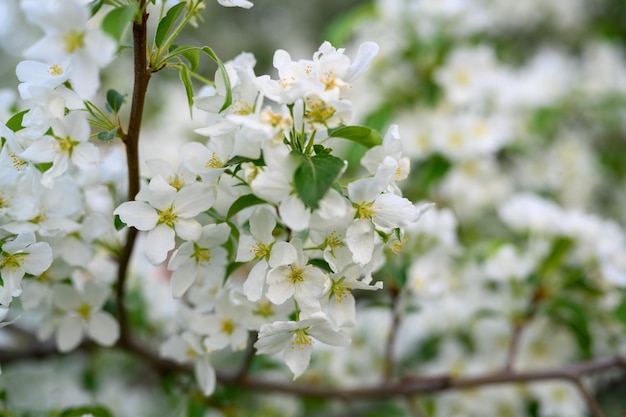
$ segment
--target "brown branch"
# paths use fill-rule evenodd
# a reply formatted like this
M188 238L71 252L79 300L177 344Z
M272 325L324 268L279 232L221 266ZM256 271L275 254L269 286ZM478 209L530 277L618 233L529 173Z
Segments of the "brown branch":
M591 412L594 417L604 417L604 414L595 398L591 394L587 388L584 384L581 378L579 376L574 382L579 391L586 403L588 408Z
M127 201L133 200L139 191L140 186L138 145L146 95L151 74L147 65L146 53L147 49L147 14L144 10L146 0L139 0L139 10L143 11L140 20L133 23L134 67L134 82L128 130L124 138L128 170L128 190ZM126 242L120 256L118 269L116 294L117 310L117 317L120 324L120 342L129 339L128 316L125 304L125 287L129 264L137 236L137 229L129 228L126 238Z
M391 303L392 321L388 335L386 340L384 357L383 380L388 382L392 380L394 376L395 361L394 354L394 348L398 329L401 322L401 317L398 310L398 301L400 297L400 292L394 285L390 289Z
M571 364L558 369L531 371L501 371L485 374L481 376L456 378L450 375L424 376L406 376L399 381L348 389L294 383L290 381L279 382L265 380L261 377L242 376L241 370L234 372L217 371L217 379L221 384L258 392L275 392L303 397L336 399L347 401L360 399L381 400L393 398L436 393L446 391L468 389L491 385L558 380L568 381L575 384L583 397L594 417L604 417L598 404L582 383L582 378L588 375L616 368L626 368L626 355L604 358L599 358L583 362ZM135 355L160 373L174 373L193 374L192 366L179 364L160 357L155 351L129 338L118 343L118 348ZM19 352L0 350L0 363L7 363L29 359L51 357L57 354L53 345L49 343ZM93 349L93 343L80 348Z

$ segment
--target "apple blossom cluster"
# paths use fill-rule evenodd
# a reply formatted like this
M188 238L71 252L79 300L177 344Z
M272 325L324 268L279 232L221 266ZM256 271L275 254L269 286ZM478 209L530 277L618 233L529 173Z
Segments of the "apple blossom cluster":
M417 221L428 205L418 207L402 196L397 184L408 176L409 162L403 155L397 128L391 127L380 144L371 147L361 159L366 175L346 182L340 180L347 163L331 154L325 143L350 120L351 104L344 98L352 80L363 71L379 48L373 43L363 43L353 61L326 41L310 60L293 61L285 51L277 51L273 60L280 79L254 75L254 58L246 53L225 64L232 91L232 104L220 113L226 96L225 85L220 82L195 99L197 107L208 113L209 125L196 131L210 138L205 144L190 141L181 148L182 162L175 170L162 160L146 161L152 174L134 201L122 203L114 212L124 223L148 232L144 243L146 258L156 266L165 262L171 274L171 293L180 300L180 331L164 343L161 353L180 362L194 362L197 378L206 394L213 392L216 377L209 358L212 352L229 347L235 351L246 347L251 329L259 332L255 346L257 354L281 354L296 378L308 368L314 341L345 347L351 339L343 329L356 325L356 304L352 290L379 290L383 285L371 276L384 262L384 248L399 250L405 227Z
M87 8L78 2L25 0L19 4L30 22L41 29L43 36L24 51L24 59L16 68L22 105L27 109L19 113L1 127L0 174L0 239L2 243L0 270L3 318L13 298L20 297L23 310L35 310L42 317L36 334L43 340L54 335L58 349L64 352L74 349L86 335L98 343L109 346L117 340L119 333L118 322L103 307L109 296L113 270L107 252L99 248L118 246L111 215L92 202L101 194L105 182L98 168L100 153L98 147L90 141L91 130L83 102L93 98L99 88L99 70L111 62L117 49L116 42L95 25Z
M193 99L196 107L206 113L206 126L195 131L208 140L183 144L179 166L173 167L163 159L145 160L145 182L133 200L124 202L120 182L125 174L111 165L120 157L112 137L95 133L92 125L105 129L103 114L92 101L100 90L99 72L115 59L118 42L101 28L88 7L79 1L23 0L21 6L29 21L42 29L44 36L23 52L26 59L18 63L19 92L25 109L2 126L0 217L0 308L4 319L13 298L21 297L21 308L39 313L36 333L42 341L54 335L57 348L64 353L77 348L85 337L107 347L116 343L122 331L109 303L116 275L115 264L124 242L123 224L145 233L143 248L147 261L170 271L171 296L179 301L180 327L160 348L163 356L182 362L192 362L202 391L209 396L216 386L211 353L227 348L237 351L247 347L252 330L259 335L254 345L258 354L280 354L296 379L308 368L314 342L346 347L351 341L346 329L357 324L354 290L380 290L384 284L371 276L385 263L386 253L399 253L405 240L404 229L415 222L431 205L417 206L403 196L398 184L407 178L411 165L403 153L398 128L392 125L383 138L369 128L350 125L353 104L346 98L353 82L366 70L379 48L374 42L363 42L353 59L326 41L308 60L294 60L282 49L273 56L278 79L254 74L255 58L246 52L219 67L214 83ZM334 154L330 146L342 138L368 148L363 157L360 177L343 179L348 163ZM111 91L107 95L107 111L116 116L124 97ZM164 5L165 21L181 11L182 4ZM192 2L187 18L195 17L203 2ZM249 2L218 1L225 6L251 7Z

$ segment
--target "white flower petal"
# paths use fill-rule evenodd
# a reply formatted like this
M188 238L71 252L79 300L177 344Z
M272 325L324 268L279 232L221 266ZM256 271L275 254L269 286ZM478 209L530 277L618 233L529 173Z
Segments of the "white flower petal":
M79 345L83 338L82 320L78 317L69 315L63 318L56 334L56 344L59 351L64 353L73 350Z
M114 212L114 214L118 215L123 222L128 225L136 228L139 230L146 231L154 228L159 220L159 217L155 209L146 203L137 201L129 201L121 204Z
M312 344L307 344L303 345L295 344L285 348L283 357L287 365L294 375L294 380L300 376L308 368L310 361L312 350Z
M111 346L118 340L120 333L119 323L108 313L99 311L92 314L88 322L88 326L87 331L90 338L100 344L106 346Z
M163 224L159 224L153 229L148 232L145 244L145 253L148 260L153 264L158 265L165 261L169 251L173 249L175 245L175 233L173 229Z

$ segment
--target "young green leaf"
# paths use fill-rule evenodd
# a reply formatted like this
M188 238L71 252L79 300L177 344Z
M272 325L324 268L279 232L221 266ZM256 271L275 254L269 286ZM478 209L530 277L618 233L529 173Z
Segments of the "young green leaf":
M297 152L292 152L292 154L297 155L303 160L294 173L294 181L297 194L308 208L315 209L318 207L320 201L324 196L328 190L339 177L343 171L345 166L344 161L331 155L325 154L309 157Z
M116 136L117 132L117 128L115 128L109 131L104 131L100 132L97 134L97 138L102 141L108 143L112 141Z
M125 97L114 89L109 89L106 94L106 108L110 113L117 114L125 100Z
M226 98L224 103L220 111L223 111L227 108L232 104L232 91L230 83L230 79L227 71L222 61L215 53L210 47L206 46L202 48L203 52L211 57L218 66L222 75L225 87L226 87Z
M192 115L193 99L193 93L192 82L188 67L184 64L180 64L180 78L184 86L187 98L189 108L190 116Z
M335 129L331 129L328 133L329 137L343 138L360 144L368 148L383 144L382 143L382 137L378 132L368 127L362 126L345 126Z
M6 122L6 126L14 132L16 132L20 130L24 127L22 124L24 115L30 110L26 109L14 115Z
M181 55L189 62L189 69L192 71L196 71L199 66L200 62L200 57L198 48L193 48L173 46L170 49L169 54L174 56L179 50Z
M174 6L169 9L167 13L159 23L157 27L155 38L155 43L157 47L160 47L168 34L170 32L176 21L186 6L186 2L181 2Z
M94 417L114 417L110 410L102 406L82 406L84 407L69 408L60 413L59 417L81 417L86 415L90 415Z
M230 218L239 212L244 209L255 205L262 204L266 203L266 201L252 194L248 194L240 197L232 204L227 214L227 218Z
M120 43L131 23L135 18L138 8L138 2L132 2L127 6L115 8L108 13L104 18L102 22L102 29L116 40Z

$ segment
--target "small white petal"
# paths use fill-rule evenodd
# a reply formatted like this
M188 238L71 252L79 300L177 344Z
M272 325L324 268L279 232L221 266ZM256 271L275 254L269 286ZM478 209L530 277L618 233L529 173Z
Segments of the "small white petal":
M111 346L118 340L120 333L119 323L108 313L99 311L94 313L93 313L89 320L87 329L89 337L100 344L106 346Z
M65 316L61 322L56 334L56 344L59 351L64 353L72 350L79 345L83 338L82 320L76 316Z
M155 209L146 203L137 201L129 201L121 204L114 212L114 214L118 215L123 222L128 225L136 228L139 230L146 231L154 228L159 220L159 217Z
M169 251L173 249L175 245L175 233L173 229L163 224L159 224L153 229L148 232L145 245L145 253L148 260L154 265L158 265L165 261Z
M295 344L285 348L283 357L287 365L294 375L294 380L300 376L308 368L310 361L312 350L312 344L307 344L303 345Z

